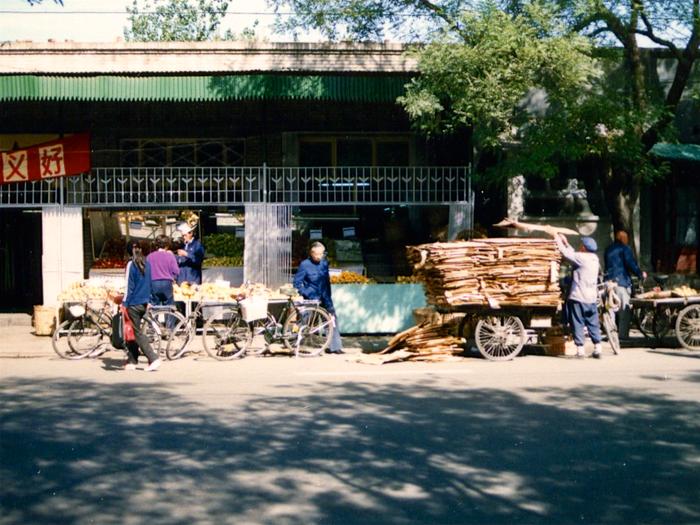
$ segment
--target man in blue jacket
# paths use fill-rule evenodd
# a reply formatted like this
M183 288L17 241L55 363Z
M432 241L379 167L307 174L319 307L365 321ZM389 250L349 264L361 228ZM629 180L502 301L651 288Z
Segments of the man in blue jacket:
M621 305L617 320L620 340L629 338L629 327L631 316L630 301L632 281L631 277L632 273L641 279L646 279L647 274L640 269L628 244L628 234L623 230L616 230L615 235L615 241L606 248L604 256L606 272L605 279L617 282L615 290L621 301Z
M204 257L204 248L200 241L194 238L194 227L186 223L183 223L178 226L178 230L182 235L184 243L184 248L177 251L176 257L180 271L177 280L178 284L185 282L200 284L202 283L202 264Z
M331 296L331 291L328 261L324 258L325 248L321 242L314 242L311 246L308 258L301 262L294 278L294 286L305 299L319 300L321 305L330 313L335 323L328 353L343 354L338 324Z

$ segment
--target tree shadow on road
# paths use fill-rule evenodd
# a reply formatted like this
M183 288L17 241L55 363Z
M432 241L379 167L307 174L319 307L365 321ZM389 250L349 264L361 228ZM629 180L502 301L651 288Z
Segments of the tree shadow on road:
M63 381L6 379L0 394L1 523L261 523L268 524L423 523L497 524L528 523L670 523L699 521L700 447L700 403L671 399L658 395L604 388L531 390L537 400L495 389L441 388L427 379L413 384L319 383L246 400L221 398L212 392L195 401L175 393L175 387L129 383L113 385L74 380Z

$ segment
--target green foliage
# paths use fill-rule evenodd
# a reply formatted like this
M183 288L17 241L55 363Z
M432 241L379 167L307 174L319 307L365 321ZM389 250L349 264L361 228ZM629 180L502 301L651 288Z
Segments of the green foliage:
M219 30L221 22L229 6L229 0L152 0L144 0L141 8L139 0L133 0L132 6L127 8L130 27L124 28L124 36L127 41L188 41L231 40L236 38L229 30L224 35L220 35Z
M291 16L280 17L275 26L279 32L296 35L310 29L318 31L330 40L377 41L385 40L388 34L395 38L398 34L405 40L426 41L434 30L449 25L451 20L456 19L461 10L478 4L481 0L443 0L439 2L431 2L419 0L267 0L279 12L292 13ZM502 5L507 5L510 1L502 1Z
M417 51L420 73L407 87L407 94L399 100L417 127L427 133L450 133L464 126L472 126L474 145L479 149L494 149L517 139L522 132L533 128L547 118L553 107L560 111L576 104L598 73L587 40L567 33L556 23L552 13L539 4L530 6L519 15L511 16L489 3L477 11L464 13L462 17L462 44L455 44L452 32L445 33L441 39Z
M233 235L235 234L225 233L207 235L203 237L203 242L207 256L216 257L242 257L244 252L244 240Z
M243 266L244 262L243 256L238 256L234 257L209 257L205 258L202 265L206 268L217 267L232 267Z
M639 183L664 173L647 155L654 143L675 136L674 118L682 97L694 98L699 92L688 93L689 79L700 53L700 7L695 0L269 0L278 9L296 13L279 26L284 30L316 29L331 39L382 40L388 34L417 39L425 43L414 51L419 60L420 75L407 86L407 94L399 100L418 129L426 133L449 133L467 126L473 130L477 173L482 152L493 152L500 160L498 167L481 174L491 179L512 173L530 173L550 177L558 173L560 162L596 157L604 168L603 186L616 228L625 226L638 195ZM654 70L645 70L639 41L653 42L654 46L666 49L676 63L671 81L664 85L652 82ZM601 68L600 48L609 50L616 66ZM593 60L593 45L600 60Z

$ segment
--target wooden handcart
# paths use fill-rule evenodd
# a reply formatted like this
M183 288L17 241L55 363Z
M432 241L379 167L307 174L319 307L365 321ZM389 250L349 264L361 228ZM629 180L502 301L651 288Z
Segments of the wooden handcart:
M558 308L554 306L530 305L505 305L494 308L493 307L469 304L471 305L444 306L437 309L442 313L463 313L464 316L459 326L459 335L469 341L473 339L481 355L487 359L497 361L511 360L517 356L533 334L541 341L545 332L555 324L558 313Z
M632 298L630 302L633 308L637 310L635 314L641 331L649 338L654 339L656 344L661 343L662 339L673 329L675 329L675 337L681 346L690 350L700 350L700 295L684 297L654 298Z

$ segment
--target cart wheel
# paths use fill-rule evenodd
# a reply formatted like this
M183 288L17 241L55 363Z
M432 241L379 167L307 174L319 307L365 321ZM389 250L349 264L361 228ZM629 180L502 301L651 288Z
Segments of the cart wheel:
M700 350L700 305L689 305L679 312L676 321L676 335L679 342L684 348L691 350Z
M478 320L475 329L475 339L477 347L482 355L487 359L501 361L513 359L520 352L526 341L526 334L524 326L521 320L515 316L490 316Z
M667 307L662 309L655 309L652 321L652 331L657 340L660 341L668 334L672 327L672 322L673 312L671 308Z
M643 306L635 306L632 310L633 316L635 323L644 336L648 338L654 337L654 331L653 327L654 319L654 308Z

